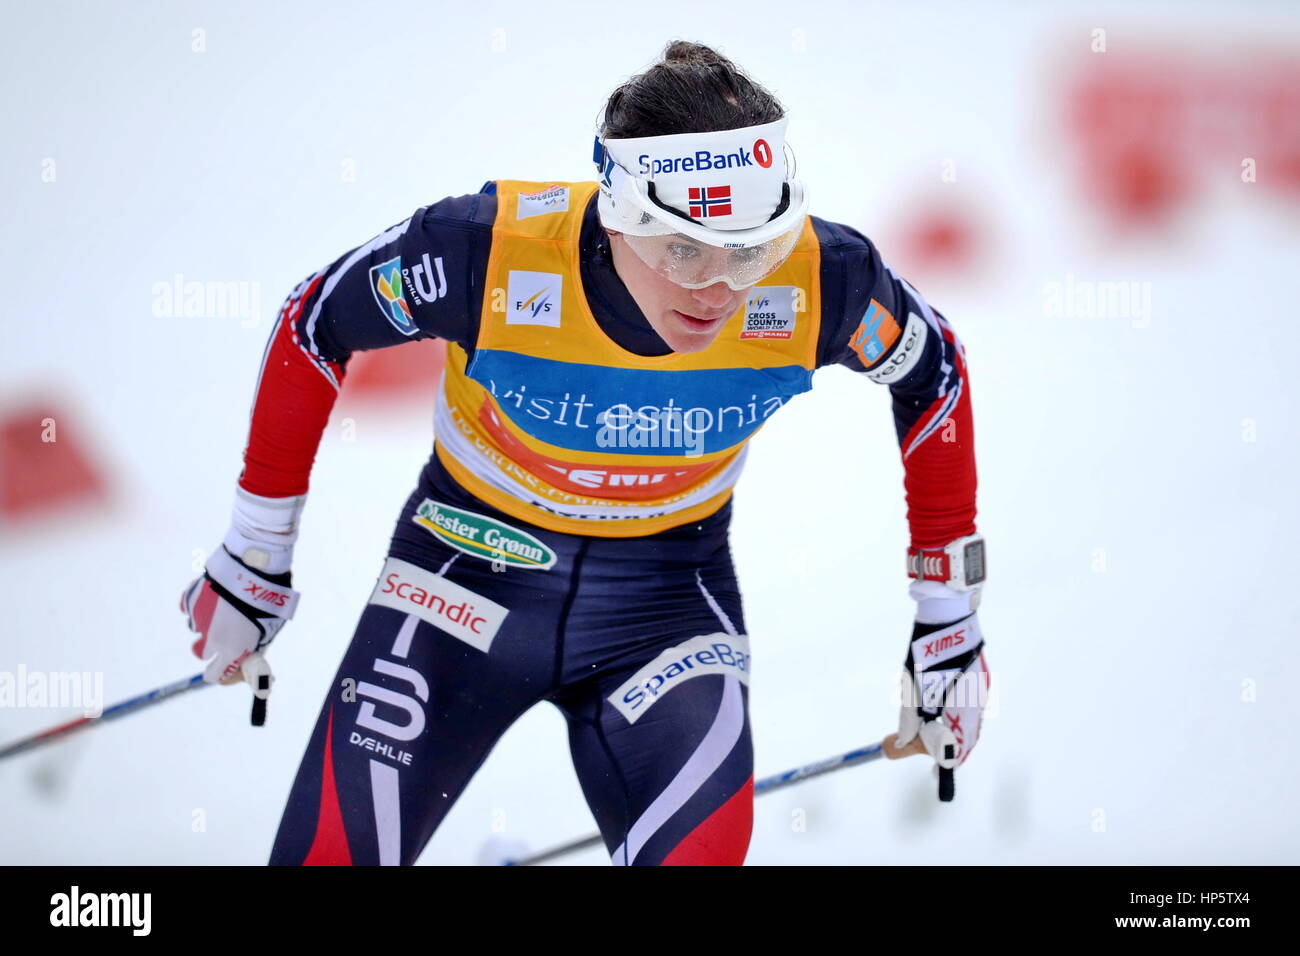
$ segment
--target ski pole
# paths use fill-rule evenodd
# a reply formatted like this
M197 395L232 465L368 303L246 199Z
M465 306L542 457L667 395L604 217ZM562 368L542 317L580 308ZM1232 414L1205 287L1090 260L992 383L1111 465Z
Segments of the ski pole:
M891 746L896 734L891 734L881 742L873 744L760 779L753 784L755 797L776 791L814 777L876 760L883 756L889 759L897 759L926 751L919 737L906 747L899 749ZM598 845L602 842L601 835L597 834L563 844L554 848L517 859L506 859L502 865L511 866L524 866L535 865L575 851Z
M0 759L16 755L76 732L94 727L185 692L206 686L201 673L191 677L160 687L106 708L98 717L83 716L0 748Z

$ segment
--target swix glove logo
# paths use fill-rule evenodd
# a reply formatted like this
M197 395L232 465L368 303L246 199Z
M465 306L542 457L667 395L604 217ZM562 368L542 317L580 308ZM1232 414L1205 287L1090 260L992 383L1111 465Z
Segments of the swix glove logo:
M935 666L974 649L983 640L976 617L973 615L942 629L915 639L912 643L912 659L915 672L935 668Z
M965 632L964 628L924 643L923 662L929 659L938 657L943 651L959 647L965 643Z
M660 697L690 678L712 674L736 676L743 684L748 684L751 662L747 636L718 633L693 638L663 652L638 671L608 697L608 701L631 723L635 723Z
M508 324L538 325L558 328L561 324L561 308L563 276L558 274L535 272L519 270L509 270L507 289L508 306L506 320Z
M278 607L285 607L289 597L288 593L278 591L250 582L244 590L244 597L251 603L260 603Z
M376 302L391 324L405 335L413 335L417 330L410 307L405 298L402 276L400 255L369 269L371 290Z

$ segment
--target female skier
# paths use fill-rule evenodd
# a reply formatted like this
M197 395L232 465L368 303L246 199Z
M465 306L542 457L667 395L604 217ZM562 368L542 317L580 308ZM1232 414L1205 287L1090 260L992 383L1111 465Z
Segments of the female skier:
M852 228L808 215L808 195L787 162L785 113L777 100L709 47L674 41L656 65L616 89L606 103L595 146L597 182L491 180L477 193L436 201L303 281L283 304L263 360L230 530L181 599L210 682L250 681L263 699L271 682L262 652L295 610L289 567L313 458L352 353L435 336L448 342L448 359L436 412L434 451L397 521L387 558L319 714L269 854L272 864L412 864L502 733L537 701L550 700L566 714L573 765L614 864L742 864L751 838L753 767L747 703L751 655L727 538L732 494L750 440L769 416L810 386L814 369L838 362L889 388L903 462L911 539L907 567L918 612L908 647L899 746L919 739L947 771L964 762L979 735L983 694L957 692L988 681L976 612L984 548L977 531L970 389L963 348L948 321L887 266L871 242Z

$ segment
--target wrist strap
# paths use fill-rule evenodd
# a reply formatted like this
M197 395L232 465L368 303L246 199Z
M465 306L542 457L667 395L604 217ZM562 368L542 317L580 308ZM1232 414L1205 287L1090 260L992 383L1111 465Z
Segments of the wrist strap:
M298 520L306 499L306 495L277 498L259 496L237 486L230 526L224 540L226 547L250 566L271 574L283 573L290 569L294 545L298 535Z

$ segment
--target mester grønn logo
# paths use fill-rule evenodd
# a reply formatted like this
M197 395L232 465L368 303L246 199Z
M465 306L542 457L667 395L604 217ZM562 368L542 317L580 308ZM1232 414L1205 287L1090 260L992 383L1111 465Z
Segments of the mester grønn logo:
M556 554L540 540L528 533L486 516L425 499L419 506L412 520L449 546L468 554L505 565L533 569L550 569L556 562Z
M129 927L135 936L148 936L151 930L151 893L83 893L77 885L73 885L68 893L56 893L51 897L50 925L56 927Z

